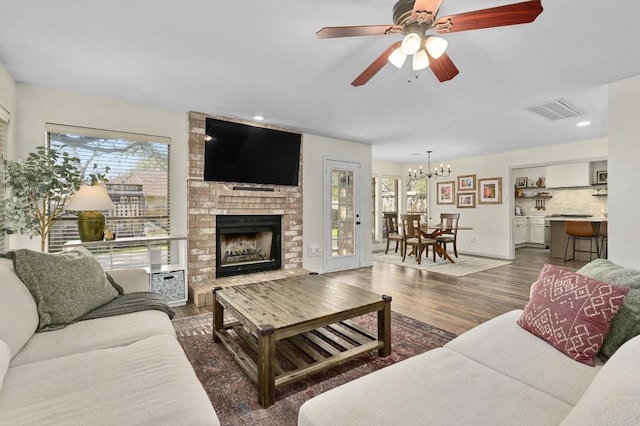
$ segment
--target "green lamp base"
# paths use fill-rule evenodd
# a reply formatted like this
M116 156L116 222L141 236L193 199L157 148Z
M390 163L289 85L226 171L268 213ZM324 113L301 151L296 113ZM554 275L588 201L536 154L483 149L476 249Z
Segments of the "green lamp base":
M105 225L105 216L101 213L97 211L83 211L78 216L78 226L81 242L94 241L103 241Z

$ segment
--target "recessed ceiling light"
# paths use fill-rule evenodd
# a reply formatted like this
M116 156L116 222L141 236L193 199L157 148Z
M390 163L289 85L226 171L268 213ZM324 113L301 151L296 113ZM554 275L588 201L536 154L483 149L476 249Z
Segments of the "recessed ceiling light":
M575 124L579 127L583 127L588 126L592 123L589 121L582 121Z
M255 117L254 115L254 120L258 121L262 121L266 118L264 116L260 115L256 115Z

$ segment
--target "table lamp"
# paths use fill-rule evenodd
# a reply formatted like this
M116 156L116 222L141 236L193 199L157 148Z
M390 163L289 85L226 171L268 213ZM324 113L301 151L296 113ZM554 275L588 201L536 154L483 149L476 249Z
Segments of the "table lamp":
M78 216L78 227L81 241L100 241L103 239L105 226L105 216L99 211L113 209L115 206L109 196L105 187L97 185L83 185L72 197L66 209L80 212Z

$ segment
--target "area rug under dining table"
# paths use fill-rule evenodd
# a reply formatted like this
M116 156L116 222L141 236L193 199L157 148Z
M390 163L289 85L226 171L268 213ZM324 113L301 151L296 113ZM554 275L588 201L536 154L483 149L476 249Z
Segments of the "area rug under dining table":
M424 255L419 265L413 256L407 256L403 263L402 256L398 253L392 252L386 253L381 252L373 254L373 260L379 262L387 263L416 269L426 271L436 272L448 275L459 277L507 265L512 263L511 261L481 257L462 255L454 259L456 263L452 263L445 259L437 257L434 264L432 256L426 257Z
M275 404L264 410L258 403L256 387L222 344L212 342L212 314L205 314L173 320L173 324L179 341L209 397L220 419L222 425L296 425L299 407L307 400L328 390L384 367L445 344L455 337L454 334L416 320L396 312L392 312L392 355L381 359L374 353L366 354L277 390ZM369 314L353 319L359 324L373 331L378 323L375 315Z

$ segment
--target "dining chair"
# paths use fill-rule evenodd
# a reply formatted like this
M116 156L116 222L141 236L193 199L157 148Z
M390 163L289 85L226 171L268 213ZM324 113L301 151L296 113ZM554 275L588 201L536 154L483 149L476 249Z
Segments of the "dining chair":
M598 258L600 255L599 251L597 234L593 229L591 222L587 221L566 221L565 228L565 232L567 237L566 241L564 257L565 262L575 259L575 252L585 252L590 254L589 261L591 261L592 255L594 253L593 248L593 241L595 241L596 248L595 252ZM576 250L576 240L586 240L589 239L589 250ZM567 259L567 253L570 241L572 241L572 259Z
M438 243L446 252L447 248L447 243L453 243L454 253L455 257L458 258L457 247L457 236L458 228L457 230L460 214L458 213L441 213L440 218L440 222L443 226L443 230L440 235L436 237Z
M403 262L405 261L407 252L407 246L412 246L416 256L416 260L418 264L421 264L422 252L426 249L425 256L428 256L428 247L437 245L437 240L425 237L421 234L420 225L420 214L403 214L401 217L403 225L403 232L404 240L402 246ZM433 248L433 258L434 264L436 260L435 258L436 250Z
M400 253L402 253L402 246L404 237L400 231L398 221L398 217L397 212L383 212L384 219L386 226L387 233L385 254L389 253L388 252L389 246L391 241L395 241L396 244L395 249L396 254L400 245Z

